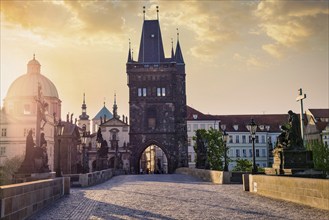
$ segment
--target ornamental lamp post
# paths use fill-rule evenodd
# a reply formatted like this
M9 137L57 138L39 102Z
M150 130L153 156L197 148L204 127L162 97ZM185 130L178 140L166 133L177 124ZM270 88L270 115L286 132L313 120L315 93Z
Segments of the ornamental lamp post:
M87 141L90 136L90 133L85 131L84 130L82 138L83 146L83 154L82 152L83 158L83 173L89 172L87 171L89 170L88 163L88 159L89 161L88 157L86 147L87 149L86 145L87 147Z
M223 134L224 148L225 153L224 156L224 171L228 171L227 156L227 149L228 151L227 146L228 133L224 130Z
M255 123L253 118L252 117L250 124L248 125L248 129L250 132L252 139L252 161L253 159L252 168L252 174L256 174L258 171L255 158L255 136L257 128L257 124Z
M64 125L60 122L62 121L60 119L56 127L56 134L58 141L58 147L57 158L57 162L56 177L62 177L61 170L61 156L60 149L61 137L63 134L64 129Z

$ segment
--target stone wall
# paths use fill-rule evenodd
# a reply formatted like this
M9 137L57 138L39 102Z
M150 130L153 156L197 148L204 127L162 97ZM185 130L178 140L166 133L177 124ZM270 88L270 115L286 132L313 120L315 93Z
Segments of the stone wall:
M49 179L23 183L1 186L0 187L0 215L1 219L16 219L14 220L24 219L30 216L37 211L61 197L65 194L70 194L70 189L69 178L63 178Z
M327 179L304 178L294 177L268 176L263 175L249 175L249 191L265 196L277 199L281 199L306 205L322 209L329 210L329 180ZM244 183L248 184L247 182Z
M231 183L230 181L232 174L231 172L218 171L212 170L208 170L192 168L187 168L183 167L185 168L180 168L176 169L175 173L188 175L199 178L205 181L210 182L217 184L227 184Z
M80 174L68 175L66 176L71 178L71 182L72 186L86 187L102 183L112 178L115 174L114 170L112 169L108 169L106 170L98 171L84 174Z

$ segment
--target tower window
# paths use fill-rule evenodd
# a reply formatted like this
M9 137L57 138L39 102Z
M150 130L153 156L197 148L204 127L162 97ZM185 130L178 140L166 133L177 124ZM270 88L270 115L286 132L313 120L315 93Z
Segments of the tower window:
M138 96L140 97L144 96L144 98L147 94L147 89L145 88L138 88Z
M152 107L148 109L147 112L147 120L148 128L153 129L155 129L156 125L156 109L153 107Z
M6 135L7 137L7 129L6 128L2 128L1 136L5 137Z
M31 113L30 106L29 104L25 104L24 107L24 114L30 114Z
M166 96L166 89L164 88L157 88L157 96Z

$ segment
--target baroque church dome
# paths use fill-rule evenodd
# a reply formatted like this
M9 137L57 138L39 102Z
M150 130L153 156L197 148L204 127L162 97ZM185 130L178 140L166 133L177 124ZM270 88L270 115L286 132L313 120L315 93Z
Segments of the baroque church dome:
M40 70L41 64L35 59L35 55L32 60L28 62L27 67L27 73L21 76L14 81L9 88L6 98L33 96L37 96L38 92L38 86L39 82L42 88L42 92L44 97L52 97L59 98L57 90L54 84L46 77L42 75L41 76Z

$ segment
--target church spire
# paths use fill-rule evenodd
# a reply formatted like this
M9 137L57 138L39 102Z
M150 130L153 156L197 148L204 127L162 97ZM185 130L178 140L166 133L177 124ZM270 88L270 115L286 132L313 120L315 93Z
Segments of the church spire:
M85 101L85 93L83 93L83 103L81 109L82 107L82 113L79 117L80 120L89 120L89 115L87 115L87 110L86 112L87 107Z
M177 42L175 54L175 61L179 64L184 64L184 61L180 45L179 40L179 32L177 27Z
M118 108L116 102L116 92L114 93L114 97L113 112L113 118L118 118L117 109Z

